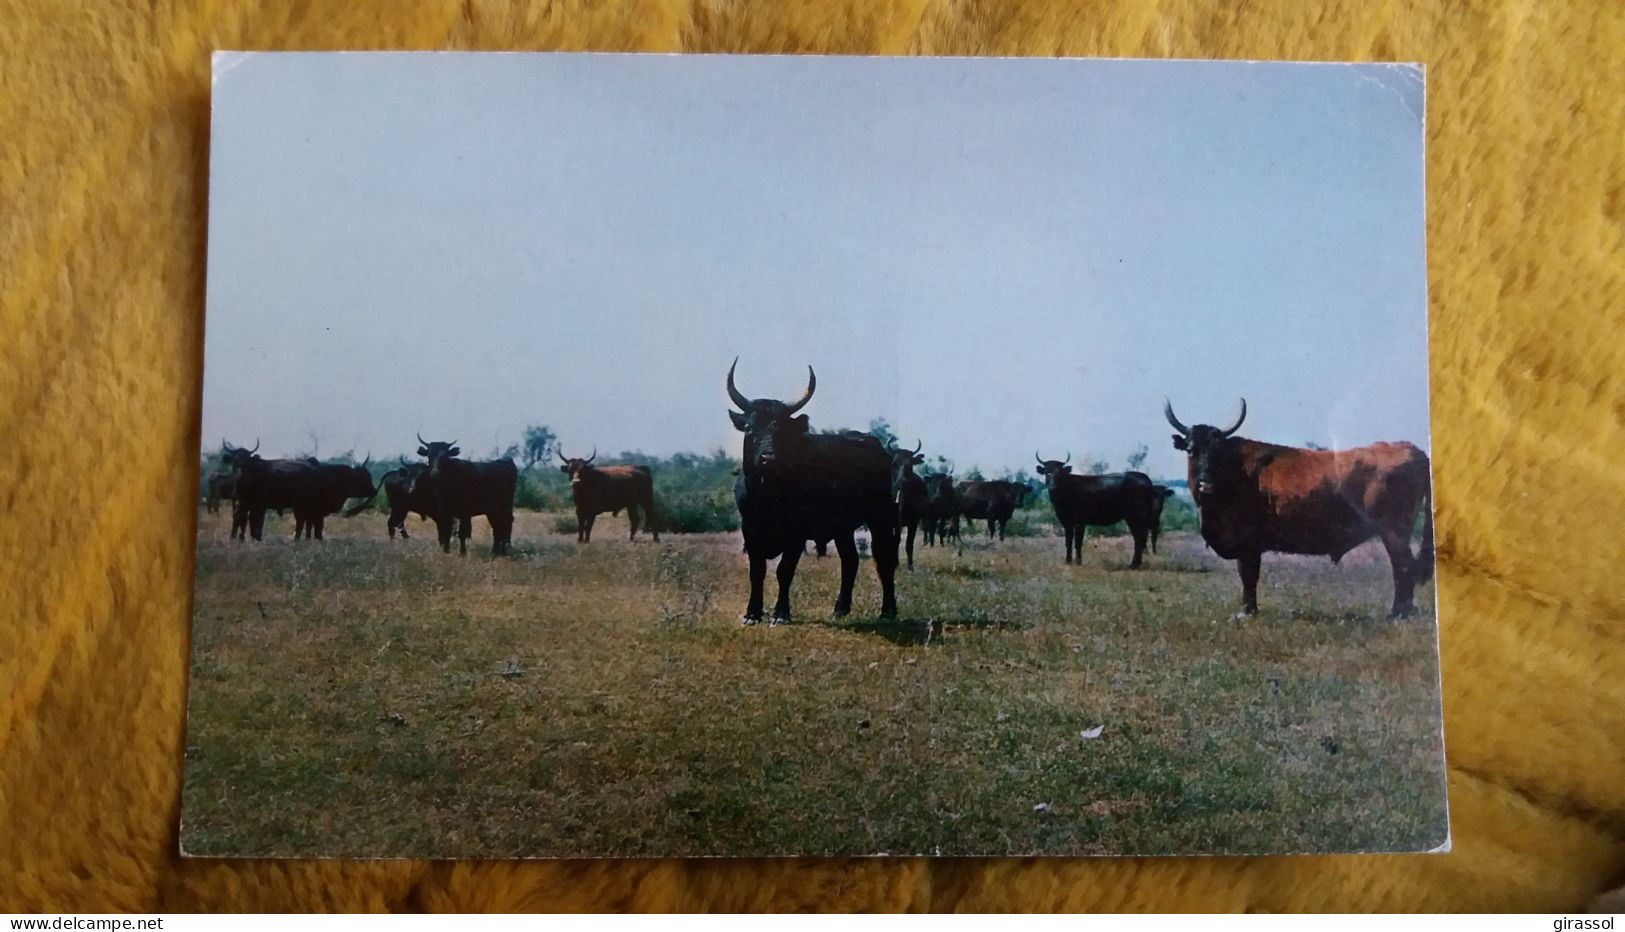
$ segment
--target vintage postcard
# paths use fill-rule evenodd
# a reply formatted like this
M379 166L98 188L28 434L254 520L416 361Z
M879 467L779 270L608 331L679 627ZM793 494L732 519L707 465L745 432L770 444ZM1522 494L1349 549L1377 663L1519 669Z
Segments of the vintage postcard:
M1444 850L1449 846L1435 595L1428 393L1421 68L1409 65L1150 61L532 54L216 54L196 571L181 847L194 856L448 857L1241 854Z

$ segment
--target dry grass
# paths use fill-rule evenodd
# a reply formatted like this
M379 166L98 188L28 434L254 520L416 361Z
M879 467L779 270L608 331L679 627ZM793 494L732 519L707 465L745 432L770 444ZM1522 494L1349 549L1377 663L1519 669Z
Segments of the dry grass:
M292 544L285 524L262 546L227 543L224 516L201 517L182 841L190 854L392 856L1126 853L1413 850L1442 844L1446 828L1432 589L1421 590L1422 616L1397 625L1382 619L1390 594L1385 558L1369 545L1333 567L1328 562L1267 556L1257 619L1231 620L1240 595L1235 571L1186 534L1167 537L1145 571L1127 572L1127 538L1089 539L1086 566L1065 568L1059 538L917 550L917 572L899 574L900 623L875 623L879 589L865 561L851 621L830 622L838 561L805 558L795 586L797 626L740 628L747 583L737 535L677 536L628 544L622 520L602 519L590 546L553 532L552 515L520 514L513 557L492 562L483 518L467 559L440 554L430 526L412 521L413 541L388 541L381 516L329 521L327 542Z

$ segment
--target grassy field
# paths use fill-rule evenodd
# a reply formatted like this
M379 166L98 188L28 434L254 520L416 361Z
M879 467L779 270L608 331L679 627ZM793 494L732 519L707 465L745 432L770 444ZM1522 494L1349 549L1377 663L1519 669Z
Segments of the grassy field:
M228 543L226 515L201 515L182 836L185 850L198 855L363 856L1228 853L1430 849L1447 837L1432 588L1419 592L1420 618L1385 622L1391 583L1382 552L1369 544L1334 567L1328 561L1266 556L1257 618L1236 621L1237 575L1190 534L1167 535L1145 571L1127 572L1128 538L1090 538L1084 567L1064 567L1060 539L1040 537L917 551L917 571L899 573L900 622L877 624L878 584L865 560L850 620L829 620L839 561L804 558L794 591L798 625L740 627L747 582L737 534L624 541L624 519L601 518L590 546L555 532L556 516L520 513L513 557L492 562L483 518L467 559L440 554L430 525L411 520L412 541L389 541L381 515L328 521L328 541L291 543L291 521L267 520L267 544Z

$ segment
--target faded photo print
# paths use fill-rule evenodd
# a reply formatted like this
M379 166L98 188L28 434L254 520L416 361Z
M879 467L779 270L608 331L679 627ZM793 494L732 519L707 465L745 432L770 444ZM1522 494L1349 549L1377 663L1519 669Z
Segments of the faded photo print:
M182 847L192 856L435 857L1247 854L1443 850L1449 848L1440 703L1429 426L1421 68L1412 65L547 54L217 54L214 66L206 336Z

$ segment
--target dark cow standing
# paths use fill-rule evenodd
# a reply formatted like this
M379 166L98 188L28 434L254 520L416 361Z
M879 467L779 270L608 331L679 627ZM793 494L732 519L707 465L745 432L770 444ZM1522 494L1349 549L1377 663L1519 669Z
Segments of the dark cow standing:
M432 516L436 522L439 540L444 551L449 552L452 533L456 529L460 554L467 555L466 542L471 533L472 518L482 514L488 518L493 534L493 557L509 553L513 521L513 503L518 477L517 467L509 460L467 461L458 458L460 449L455 442L427 442L419 435L418 454L427 458L427 469L415 477L411 490L423 492L433 504Z
M1198 509L1203 539L1222 558L1236 560L1243 587L1243 615L1257 613L1256 590L1264 551L1329 556L1335 564L1343 555L1373 537L1380 539L1390 559L1394 583L1391 618L1413 614L1413 586L1430 580L1434 566L1430 468L1428 456L1409 442L1382 443L1341 451L1308 450L1233 437L1247 416L1245 398L1235 424L1223 430L1209 425L1184 426L1165 402L1165 417L1178 433L1173 436L1174 447L1188 454L1188 483ZM1409 544L1419 508L1425 510L1419 552L1413 555Z
M305 460L265 460L256 455L258 442L253 449L234 447L222 442L222 453L236 472L236 499L233 511L232 537L241 540L248 536L257 541L262 540L264 519L266 510L293 510L297 513L320 500L324 492L326 481L318 469Z
M1155 485L1152 501L1152 522L1150 528L1150 549L1152 554L1156 554L1160 530L1163 507L1167 499L1174 494L1173 489L1160 485Z
M848 615L859 561L854 532L859 526L868 525L875 566L882 588L881 617L896 617L894 578L898 559L897 510L892 498L890 457L878 439L864 433L813 434L805 415L796 415L812 398L817 380L810 366L807 392L793 403L745 397L734 384L735 361L728 371L726 386L729 399L740 410L728 412L735 428L743 433L743 488L738 496L745 546L749 559L750 596L742 619L746 625L761 621L767 560L777 558L778 595L772 615L773 624L791 620L790 589L806 541L834 540L841 562L841 583L834 607L835 616Z
M556 452L562 462L561 471L568 475L578 523L578 542L589 542L596 515L607 512L618 515L622 509L627 510L630 527L629 540L634 540L642 518L655 541L659 540L653 500L651 470L645 465L594 467L596 448L588 458L568 458L560 451Z
M1015 511L1023 505L1030 490L1024 483L1005 480L965 480L955 484L955 494L958 504L958 514L967 519L987 520L989 540L997 534L999 540L1004 540L1006 526Z
M913 554L916 531L921 522L926 516L928 501L925 481L913 472L913 467L923 463L925 459L919 452L922 443L918 442L914 451L895 449L888 451L891 458L891 492L897 507L899 532L906 528L906 543L907 565L910 571L914 568Z
M392 540L398 531L402 539L410 539L405 524L406 515L416 513L424 520L434 515L434 501L427 488L414 488L414 481L427 473L429 467L425 464L407 463L403 458L401 467L390 471L382 476L379 483L385 493L389 509L387 524L388 534Z
M219 513L221 501L234 502L236 481L235 476L228 473L218 473L208 477L205 483L205 508L207 513L214 514Z
M1074 475L1069 465L1070 453L1064 461L1043 460L1035 451L1039 474L1044 476L1054 512L1063 529L1066 543L1066 564L1081 563L1085 530L1088 525L1107 526L1122 522L1126 523L1133 538L1134 550L1130 568L1139 569L1153 522L1153 499L1161 500L1147 474L1134 471L1118 474L1096 475Z
M937 473L923 477L926 497L925 514L923 520L926 546L932 546L940 543L945 547L950 536L958 540L958 502L952 477L946 474Z
M306 538L323 539L325 517L340 512L348 499L363 499L346 514L352 517L366 507L376 495L377 491L365 461L362 465L339 464L324 464L313 458L307 458L306 462L317 470L321 480L314 495L302 505L295 508L295 539Z

